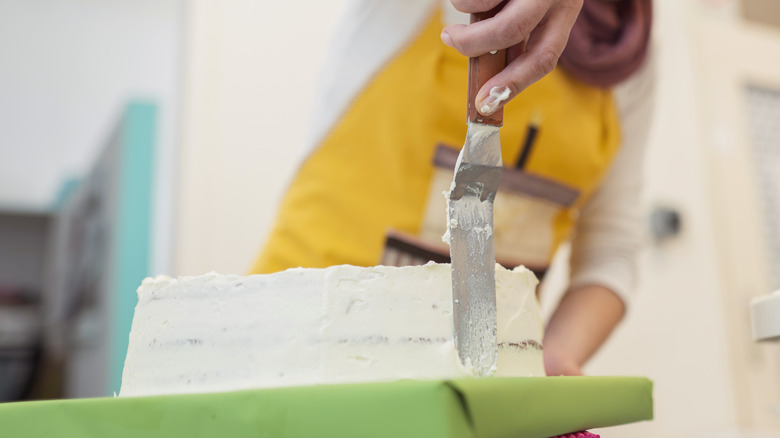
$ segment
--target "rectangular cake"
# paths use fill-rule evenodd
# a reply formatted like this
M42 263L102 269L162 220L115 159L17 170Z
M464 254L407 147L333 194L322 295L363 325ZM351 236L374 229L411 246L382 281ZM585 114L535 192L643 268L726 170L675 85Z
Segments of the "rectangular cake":
M449 264L430 264L405 268L337 266L325 269L293 269L273 274L245 276L210 274L176 279L161 277L145 280L138 290L138 297L124 370L120 396L232 391L241 389L409 379L438 379L468 376L472 373L459 363L453 339L451 276ZM521 267L511 270L496 266L498 333L498 362L494 376L544 376L541 347L542 323L535 293L537 281L531 272Z

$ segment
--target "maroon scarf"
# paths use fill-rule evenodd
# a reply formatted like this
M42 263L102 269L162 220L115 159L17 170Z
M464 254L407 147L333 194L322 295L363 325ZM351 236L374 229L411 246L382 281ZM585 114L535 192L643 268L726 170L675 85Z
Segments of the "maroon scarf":
M650 33L652 17L651 0L585 0L582 10L571 32L568 44L559 61L560 65L575 78L592 85L600 87L610 87L627 78L639 68L646 55Z

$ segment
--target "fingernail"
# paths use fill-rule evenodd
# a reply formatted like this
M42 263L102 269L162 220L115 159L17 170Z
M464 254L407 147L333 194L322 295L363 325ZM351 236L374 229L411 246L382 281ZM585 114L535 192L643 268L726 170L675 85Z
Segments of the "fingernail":
M509 88L505 86L500 87L496 86L491 89L489 95L478 104L479 110L480 113L487 116L495 112L500 104L504 101L508 99L510 92Z
M451 48L453 45L452 39L448 32L447 33L446 29L441 32L441 36L440 37L443 43Z

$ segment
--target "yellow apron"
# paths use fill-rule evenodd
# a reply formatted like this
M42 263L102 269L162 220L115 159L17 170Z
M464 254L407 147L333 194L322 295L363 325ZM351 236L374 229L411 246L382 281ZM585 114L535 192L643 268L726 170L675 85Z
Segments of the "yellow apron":
M417 37L363 89L347 112L303 163L282 202L277 220L265 247L252 267L252 273L269 273L293 267L325 267L342 263L362 266L421 263L448 253L441 240L446 214L442 193L452 180L452 161L466 136L465 109L467 58L440 43L441 17L437 11ZM525 264L543 272L559 244L570 237L578 210L603 178L619 146L618 120L611 92L582 84L558 69L526 90L506 106L501 137L503 160L507 168L495 206L495 232L497 260L506 265ZM513 169L532 120L540 120L539 132L524 168Z

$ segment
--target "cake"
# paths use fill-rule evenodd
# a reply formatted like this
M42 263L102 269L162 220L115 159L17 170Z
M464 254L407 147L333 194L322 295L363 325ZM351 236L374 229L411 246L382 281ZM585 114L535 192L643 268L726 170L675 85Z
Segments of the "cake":
M274 274L245 276L210 274L175 279L163 277L144 280L139 290L122 380L120 396L213 392L330 383L344 383L409 379L443 379L473 375L459 361L453 339L452 299L450 265L429 263L423 266L362 268L344 265L321 269L292 269ZM541 346L542 323L535 293L536 277L522 266L510 271L496 265L498 361L494 376L544 376Z

